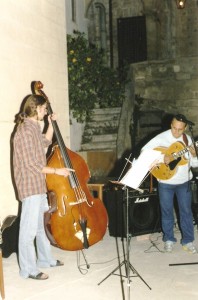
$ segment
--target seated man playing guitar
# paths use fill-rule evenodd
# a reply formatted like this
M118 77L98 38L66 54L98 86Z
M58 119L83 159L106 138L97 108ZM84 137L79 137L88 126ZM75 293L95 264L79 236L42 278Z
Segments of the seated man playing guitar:
M162 162L157 162L156 166L152 166L151 173L157 178L161 212L161 217L163 236L163 240L165 243L164 248L165 252L172 252L174 244L177 240L174 236L174 195L176 195L178 204L180 219L180 226L182 235L181 242L183 249L191 253L198 253L193 243L194 239L194 231L192 210L191 208L192 196L190 184L190 180L192 179L193 175L191 171L191 167L198 167L198 160L195 149L190 136L184 133L189 122L184 115L179 114L174 116L171 123L171 128L159 134L147 143L142 150L151 148L156 150L161 151L163 160Z

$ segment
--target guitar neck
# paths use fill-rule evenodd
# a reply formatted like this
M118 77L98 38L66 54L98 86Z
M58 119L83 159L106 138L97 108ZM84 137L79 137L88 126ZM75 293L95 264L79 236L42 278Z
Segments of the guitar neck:
M176 159L182 156L186 153L188 152L190 147L189 146L176 153L173 153L172 155L174 159Z
M172 155L175 160L176 159L182 156L186 153L190 151L189 150L191 146L192 145L188 146L179 151L180 152L174 153ZM198 144L198 140L196 143L195 141L195 145L197 148Z

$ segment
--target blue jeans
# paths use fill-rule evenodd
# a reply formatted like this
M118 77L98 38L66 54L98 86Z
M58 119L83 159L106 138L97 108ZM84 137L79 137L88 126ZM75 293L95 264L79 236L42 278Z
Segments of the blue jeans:
M22 204L22 208L20 224L19 237L19 256L20 274L23 278L27 278L31 275L36 275L40 272L38 267L49 267L56 264L56 260L54 260L51 254L51 248L50 243L45 233L44 224L44 213L48 210L48 206L47 197L45 193L40 195L34 195L23 199ZM34 243L36 237L36 245L37 251L35 251L35 247Z
M193 218L191 206L192 199L192 195L190 183L188 182L181 184L174 185L162 183L159 182L158 185L159 196L160 200L161 214L162 230L164 235L163 240L164 242L169 241L177 242L174 236L174 195L176 195L178 204L180 220L180 225L182 237L181 240L181 244L183 245L194 241L194 233Z

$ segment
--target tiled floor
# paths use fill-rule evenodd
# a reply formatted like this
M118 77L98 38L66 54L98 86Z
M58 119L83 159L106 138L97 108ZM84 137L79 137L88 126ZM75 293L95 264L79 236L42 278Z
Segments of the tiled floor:
M19 277L17 259L15 252L9 257L3 259L5 291L6 300L41 300L45 299L74 300L127 300L131 299L140 300L163 300L167 299L172 300L178 299L185 300L193 300L198 299L198 254L191 255L183 251L179 242L180 236L179 230L175 229L175 234L178 239L178 243L175 246L173 253L169 254L163 252L163 243L161 239L161 233L157 233L130 238L129 260L124 260L123 251L127 254L126 247L126 240L122 241L121 239L110 236L108 231L102 240L85 251L86 259L89 266L87 266L83 257L82 252L70 251L64 251L53 247L53 252L56 258L63 260L65 265L61 267L46 269L45 270L50 276L48 280L44 281L37 281L30 279L25 280ZM128 267L128 261L131 265L130 272L130 282L126 276L125 266ZM119 253L120 263L126 262L115 272L112 271L119 266L118 251ZM195 228L196 243L198 242L197 233L197 228ZM170 266L170 264L181 264L183 265ZM123 276L119 276L121 271Z

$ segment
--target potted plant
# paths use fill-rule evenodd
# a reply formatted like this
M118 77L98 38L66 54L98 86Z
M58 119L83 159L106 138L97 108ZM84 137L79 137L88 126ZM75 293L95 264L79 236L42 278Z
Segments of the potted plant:
M68 69L69 97L69 102L70 112L77 122L82 123L90 119L94 108L117 107L121 106L125 95L125 82L120 79L118 71L106 66L103 60L103 53L93 45L90 45L84 33L74 32L74 35L67 35L67 47Z

